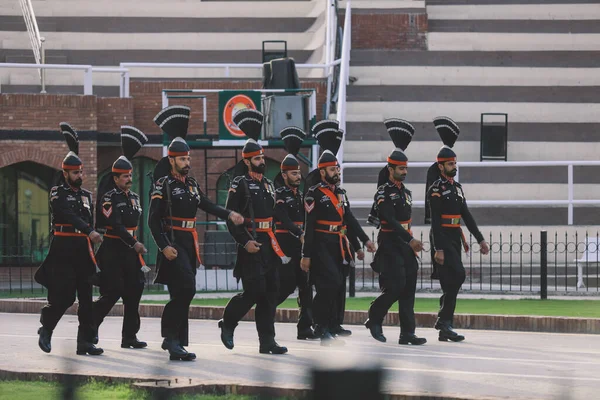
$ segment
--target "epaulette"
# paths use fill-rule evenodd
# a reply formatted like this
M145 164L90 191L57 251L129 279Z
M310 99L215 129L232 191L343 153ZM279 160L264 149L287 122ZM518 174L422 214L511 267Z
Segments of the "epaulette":
M165 181L168 177L169 176L164 176L160 178L156 181L156 184L161 185L163 185Z
M238 183L238 185L240 181L244 178L246 177L243 175L239 175L241 176L238 176L234 178L233 178L232 182Z
M287 186L283 185L285 186L281 186L275 189L276 192L278 193L282 193L286 191L286 190L290 190Z

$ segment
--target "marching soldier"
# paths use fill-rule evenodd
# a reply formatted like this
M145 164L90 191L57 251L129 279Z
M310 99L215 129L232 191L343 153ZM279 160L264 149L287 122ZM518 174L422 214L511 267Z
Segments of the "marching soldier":
M50 201L52 228L53 235L48 255L35 274L35 280L48 289L48 304L42 308L40 321L42 325L39 329L39 347L46 353L51 352L51 338L53 330L67 309L74 303L76 294L79 301L78 312L79 325L78 329L76 355L99 355L104 352L92 343L96 334L92 314L92 289L91 278L98 269L92 245L102 242L101 235L93 229L92 194L81 187L83 182L83 164L78 155L79 145L77 132L68 124L63 122L60 127L70 150L62 163L62 173L60 185L50 188Z
M256 304L255 321L260 343L259 352L265 354L284 354L289 350L275 342L275 330L274 321L277 305L279 281L278 268L281 263L287 264L290 260L283 252L275 236L273 220L275 213L275 190L272 182L264 177L265 167L264 151L257 141L261 132L263 120L263 114L253 109L243 109L234 116L234 122L249 138L242 150L242 159L235 168L235 175L229 190L226 207L242 214L245 219L245 225L237 227L228 222L228 228L237 244L237 257L233 275L243 283L243 291L232 298L225 307L223 318L218 324L221 329L221 340L225 347L231 350L234 346L234 330L245 314Z
M378 216L382 227L378 235L378 250L371 267L379 274L381 294L373 301L369 310L369 318L365 324L375 339L381 342L386 342L382 327L383 320L392 305L397 301L399 306L399 316L401 329L399 344L404 345L410 344L417 345L426 344L426 339L415 336L415 325L414 305L416 289L418 265L416 254L422 250L422 243L413 237L411 231L412 195L402 182L406 179L408 158L404 152L414 136L414 127L403 119L387 119L384 123L396 148L387 159L387 165L379 173L378 188L374 201L374 211Z
M457 296L466 275L461 259L461 246L468 254L469 248L465 236L461 228L461 218L480 245L480 252L484 255L489 254L489 248L475 221L468 208L465 196L461 185L453 179L457 172L457 155L451 148L459 134L458 126L452 121L447 118L441 117L433 121L444 145L437 154L437 162L440 176L428 189L427 196L429 203L431 219L432 251L434 255L432 261L437 271L443 293L440 300L440 310L435 325L435 329L439 330L439 341L464 341L464 336L457 334L452 328Z
M343 341L334 338L332 331L339 323L339 297L343 287L343 266L353 260L346 232L346 226L350 226L371 252L375 252L375 245L369 240L351 211L345 190L339 187L340 173L338 161L335 155L341 145L342 133L338 128L338 121L324 120L313 126L313 134L324 151L318 161L318 169L309 174L306 183L309 188L305 196L306 225L305 232L305 239L302 250L301 268L305 271L309 271L317 291L313 304L313 310L316 326L315 333L320 337L322 346L343 345Z
M121 139L123 154L112 164L112 171L99 185L99 201L96 207L96 226L98 230L105 230L104 241L97 253L97 258L100 269L100 297L94 304L94 324L98 328L119 298L123 299L124 313L121 348L146 348L148 343L138 340L136 335L140 328L139 304L144 287L145 279L144 273L150 270L145 264L143 256L147 251L144 245L137 240L136 233L142 211L139 195L131 191L133 167L130 160L148 140L142 132L132 126L121 126Z
M172 140L168 148L168 156L160 160L154 171L155 184L151 196L149 223L152 234L160 252L157 257L157 275L154 283L167 284L171 300L165 306L161 320L161 334L164 339L161 347L169 352L171 360L191 361L196 358L195 353L189 353L183 347L188 345L189 328L188 317L189 306L196 292L196 283L195 279L197 266L201 263L196 224L196 213L199 209L225 220L230 220L237 224L242 223L243 219L240 215L216 205L209 200L201 190L196 180L188 175L190 168L190 149L185 140L188 128L190 108L183 106L170 106L158 113L154 121Z
M298 288L298 294L299 318L297 326L297 339L301 340L312 339L317 339L312 328L313 323L312 312L312 287L308 281L308 274L300 268L301 249L304 238L304 205L303 194L299 189L302 179L299 162L296 156L306 135L299 127L287 127L281 131L280 135L289 154L284 158L281 164L281 171L274 180L276 191L276 205L275 209L276 221L276 237L284 253L292 259L279 270L280 282L279 296L277 302L278 306L282 303Z

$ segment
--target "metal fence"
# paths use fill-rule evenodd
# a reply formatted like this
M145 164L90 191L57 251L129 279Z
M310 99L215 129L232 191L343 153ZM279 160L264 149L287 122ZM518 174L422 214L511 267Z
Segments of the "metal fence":
M506 232L495 235L490 234L486 239L490 246L490 254L486 256L481 255L473 237L469 237L470 251L462 256L467 278L462 288L466 291L489 293L519 292L524 293L540 293L544 290L560 293L600 293L600 232L581 234L556 233L549 235L547 241L542 240L541 232L517 233ZM43 295L45 290L34 281L33 276L47 250L44 246L21 248L13 246L9 248L0 248L0 293L35 294ZM204 263L197 272L197 290L201 292L220 292L241 290L241 284L232 276L236 255L236 244L232 241L201 243ZM349 283L351 295L356 291L379 291L378 276L370 267L373 256L367 252L364 261L358 261L351 273ZM419 256L420 264L417 289L421 291L440 291L439 281L430 278L432 270L429 239L422 233L418 236L424 244L424 249ZM148 293L163 292L165 287L152 284L155 272L155 258L145 257L152 270L146 276ZM546 248L545 263L542 248Z

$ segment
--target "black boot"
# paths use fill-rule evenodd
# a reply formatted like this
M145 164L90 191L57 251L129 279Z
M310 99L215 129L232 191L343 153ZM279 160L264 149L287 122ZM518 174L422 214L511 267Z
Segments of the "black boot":
M298 329L297 338L299 340L306 340L317 339L319 338L315 333L311 327L309 327L302 329Z
M414 333L412 334L401 334L399 340L399 344L402 345L406 345L410 344L415 345L422 345L426 343L428 341L424 338L417 337Z
M122 348L130 348L139 349L148 347L146 342L139 341L136 336L132 336L134 337L126 338L122 338L121 347Z
M221 330L221 334L220 336L223 344L226 348L230 350L234 348L234 329L236 328L230 328L226 327L226 326L223 319L222 319L218 321L218 326Z
M264 354L284 354L288 352L288 351L287 347L281 346L274 340L270 340L272 341L267 341L265 344L261 343L259 349L259 353Z
M372 337L378 341L385 343L387 339L386 338L383 334L382 325L371 321L369 318L365 323L365 327L369 329Z
M52 331L42 326L38 329L39 339L38 343L41 350L45 352L46 353L50 353L51 351L51 343Z
M333 336L329 331L325 331L321 336L321 346L331 347L344 346L345 342L344 341Z
M103 354L103 349L95 346L93 343L89 342L79 342L78 340L76 354L79 355L84 355L88 354L90 355L94 355L94 356Z
M187 352L180 344L179 340L175 339L171 339L165 338L162 343L161 348L168 351L170 356L170 360L179 361L191 361L196 358L195 354Z
M460 335L453 330L452 327L448 321L443 321L438 318L435 325L435 329L439 330L439 334L438 341L448 341L459 342L464 340L465 338L464 336Z
M338 325L331 329L330 332L332 335L341 336L345 336L345 337L353 335L351 334L353 333L349 330L345 329L340 325Z

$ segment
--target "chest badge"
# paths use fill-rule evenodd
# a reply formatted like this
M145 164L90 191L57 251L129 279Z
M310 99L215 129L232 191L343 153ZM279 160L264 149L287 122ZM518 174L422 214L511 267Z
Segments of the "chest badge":
M84 207L87 207L85 208L90 209L90 207L89 198L86 196L81 196L82 202Z

